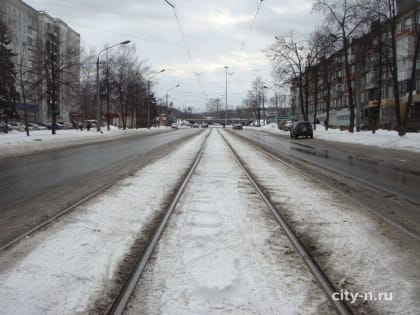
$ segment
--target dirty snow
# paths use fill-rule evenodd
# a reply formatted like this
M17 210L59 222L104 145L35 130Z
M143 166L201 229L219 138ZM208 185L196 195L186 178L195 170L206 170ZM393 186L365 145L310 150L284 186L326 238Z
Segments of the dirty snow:
M324 294L313 281L302 260L294 251L291 244L281 230L271 214L232 157L217 130L213 130L202 159L190 181L140 281L127 309L127 314L285 314L334 313Z
M164 131L169 131L170 129L166 127L156 128L127 129L125 130L113 127L108 131L102 127L102 133L97 132L93 127L89 132L85 128L83 131L72 129L57 130L56 135L52 135L50 130L38 130L30 131L30 136L28 137L25 132L16 131L12 131L8 133L0 133L0 158L4 158L14 156L44 151L52 149L58 149L78 145L101 142L130 136L151 134Z
M146 288L152 288L152 292L142 289L137 293L144 307L151 312L176 314L187 313L323 313L327 311L324 294L314 285L302 264L285 238L264 208L261 201L250 188L240 169L229 158L217 135L218 130L213 129L213 136L200 166L168 227L172 232L165 235L143 280ZM170 155L141 170L46 228L8 250L0 254L0 310L6 314L66 314L85 313L104 288L111 286L118 266L145 225L156 212L181 175L188 167L204 136L202 133ZM377 313L414 314L420 309L419 290L420 251L419 244L405 239L400 233L374 216L342 200L340 196L299 173L272 160L243 142L228 136L271 197L287 211L288 218L298 232L313 243L321 265L336 281L340 288L354 292L393 293L393 301L356 301L357 310L373 307Z
M384 148L413 151L414 152L420 152L420 133L408 133L401 138L396 131L379 130L378 129L374 135L371 131L363 131L351 133L347 131L341 131L337 129L329 129L328 131L322 126L318 125L314 132L314 138L330 141L359 144ZM252 127L245 127L254 130L264 131L272 133L281 134L289 136L291 134L285 131L279 130L274 123L262 128Z
M393 297L392 301L370 301L358 300L353 304L362 310L372 304L379 314L416 314L420 308L420 285L418 281L420 274L420 243L368 212L344 201L340 195L324 187L295 170L270 158L231 134L225 133L227 137L259 182L275 203L284 209L284 213L295 230L311 242L322 266L335 281L339 288L354 293L371 293L375 296L380 293L391 293Z
M167 156L140 170L134 175L122 181L98 196L47 227L43 230L20 242L15 247L0 253L0 312L4 314L66 314L85 313L104 288L112 286L116 271L124 256L142 232L142 226L146 225L162 206L163 201L172 193L173 187L189 167L205 135L200 135Z

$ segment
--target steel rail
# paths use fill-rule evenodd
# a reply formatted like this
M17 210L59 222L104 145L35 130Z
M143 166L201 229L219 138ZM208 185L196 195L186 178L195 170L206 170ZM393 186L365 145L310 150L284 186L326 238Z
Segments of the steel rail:
M166 155L170 153L170 151L167 151L160 153L154 158L146 163L140 168L117 177L116 179L112 180L112 182L92 192L85 196L81 199L73 203L49 218L37 225L27 230L18 236L4 244L0 246L0 252L5 250L9 248L20 241L51 223L66 214L73 210L82 204L108 189L114 185L119 181L123 179L132 175L141 169L153 163L161 158ZM189 137L186 138L189 139Z
M305 173L305 175L335 192L348 202L353 204L360 208L365 210L377 216L386 222L391 225L410 236L420 242L420 234L405 226L389 218L378 211L360 202L355 199L350 197L334 186L323 181L315 176ZM242 136L238 136L244 141L258 148L260 152L261 152L280 163L302 174L302 170L298 168L294 165L285 161L266 150L263 146L259 145L253 140ZM334 171L324 167L316 165L302 159L296 158L297 162L305 165L308 167L319 167L325 171L341 177L348 178L353 181L361 184L372 187L377 190L381 191L388 192L388 191L375 186L370 184L348 176ZM410 200L409 201L416 204L416 203ZM389 192L393 194L395 193Z
M345 315L353 314L353 312L345 302L341 300L337 300L333 298L334 294L339 292L334 286L327 276L320 267L310 253L299 239L293 230L289 225L264 191L244 165L236 151L223 135L221 134L222 137L234 156L234 158L240 167L245 173L247 177L257 191L260 196L273 214L276 220L292 244L303 260L321 288L324 292L328 299L340 314Z
M133 269L127 279L122 289L114 302L106 312L106 314L118 315L122 314L140 278L143 271L166 226L172 213L179 201L188 183L199 163L203 154L208 138L211 132L211 129L206 136L199 150L189 171L183 180L176 193L171 203L161 221L159 222L138 259Z

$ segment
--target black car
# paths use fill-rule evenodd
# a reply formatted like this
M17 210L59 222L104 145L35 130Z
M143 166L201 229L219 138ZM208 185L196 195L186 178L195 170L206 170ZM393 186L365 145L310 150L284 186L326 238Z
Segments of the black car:
M58 130L59 129L63 129L63 125L62 125L58 123L55 124L56 128L54 129ZM46 126L48 130L51 130L52 128L52 123L47 123Z
M290 130L290 136L293 140L293 138L303 137L308 138L306 137L313 138L313 131L311 123L310 123L306 121L301 121L293 124L292 128Z

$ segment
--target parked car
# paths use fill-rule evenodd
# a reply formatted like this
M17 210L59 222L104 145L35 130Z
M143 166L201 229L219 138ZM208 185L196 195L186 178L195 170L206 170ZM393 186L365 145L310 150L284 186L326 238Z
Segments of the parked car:
M278 129L283 130L283 128L287 122L288 121L282 120L280 122L279 120L277 124L278 128Z
M192 128L198 128L201 126L197 123L194 123L192 126Z
M55 126L56 130L61 129L63 129L63 125L58 123L56 123ZM52 128L52 123L47 123L46 126L48 130L51 130Z
M11 130L24 131L24 125L20 124L22 123L16 122L8 122L8 129Z
M289 121L286 122L283 126L282 130L287 131L291 131L289 130L293 127L294 121L289 120Z
M201 124L201 128L208 128L209 124L208 126L208 123L204 122Z
M290 130L290 136L293 140L293 138L303 137L308 138L306 137L313 138L313 131L311 123L310 123L306 121L301 121L293 124L292 128Z
M42 126L36 123L30 122L29 121L28 126L29 128L33 130L43 130L48 129L44 126Z
M89 123L90 127L91 128L96 128L97 122L96 120L85 120L84 122L85 128Z
M171 126L171 128L176 129L178 129L178 124L176 123L172 123Z
M242 130L243 128L243 127L241 123L233 123L232 125L232 129L235 130Z
M2 132L7 133L10 129L10 127L4 122L0 122L0 132Z

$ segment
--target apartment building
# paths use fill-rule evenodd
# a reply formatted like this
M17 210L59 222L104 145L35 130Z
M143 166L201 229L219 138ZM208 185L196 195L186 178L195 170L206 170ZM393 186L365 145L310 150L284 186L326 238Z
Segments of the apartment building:
M52 17L45 12L36 10L22 1L18 0L2 0L0 3L0 13L4 21L10 30L11 48L16 54L15 61L17 69L22 68L26 69L35 67L36 60L39 60L40 46L52 48L57 57L56 64L63 63L65 58L69 58L67 51L72 50L71 58L73 58L73 64L79 64L80 39L80 35L60 19ZM31 120L45 122L50 122L52 114L51 109L51 100L50 93L46 93L48 87L45 81L32 93L27 93L27 109L31 112L29 116ZM59 85L55 93L56 99L56 113L57 121L69 121L70 113L75 106L76 94L76 90L72 87L64 85ZM64 74L68 76L79 77L80 67L72 67L72 73ZM21 98L16 106L18 112L24 108ZM22 96L22 92L18 86L18 93Z
M350 72L347 76L344 65L344 51L337 51L324 59L320 58L318 63L305 71L305 83L302 89L304 96L300 98L297 80L293 81L291 92L296 110L300 113L300 99L307 100L308 108L308 119L313 122L315 118L323 124L326 119L328 110L330 127L347 128L350 122L349 97L347 86L347 79L351 81L351 85L354 93L355 115L355 127L369 129L378 127L391 129L396 127L396 110L394 94L395 94L389 63L387 59L390 55L391 43L391 37L385 26L378 22L372 24L370 32L361 38L352 40L349 56L351 67ZM420 24L420 0L401 0L397 1L398 13L394 21L397 65L397 75L400 106L400 114L404 118L407 106L411 106L408 112L408 128L420 130L420 55L415 65L415 76L416 84L412 101L408 104L409 85L412 75L415 45L418 35L415 26Z

